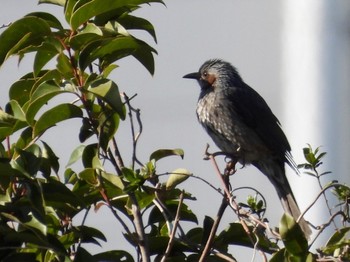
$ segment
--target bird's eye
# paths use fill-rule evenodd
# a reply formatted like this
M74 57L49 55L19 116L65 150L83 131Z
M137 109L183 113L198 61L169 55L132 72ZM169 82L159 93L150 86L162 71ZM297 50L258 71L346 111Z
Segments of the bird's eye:
M206 72L204 72L203 75L204 78L207 78L208 77L208 73Z

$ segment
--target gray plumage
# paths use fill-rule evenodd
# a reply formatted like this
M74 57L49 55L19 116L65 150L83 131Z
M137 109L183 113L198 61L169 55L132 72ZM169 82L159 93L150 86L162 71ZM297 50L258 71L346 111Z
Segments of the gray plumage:
M229 63L219 59L212 59L204 63L197 72L185 75L184 78L189 78L196 79L200 85L201 89L196 112L199 121L218 147L237 161L244 165L251 164L258 168L262 173L266 175L275 188L285 211L290 214L297 220L300 214L299 208L296 202L285 174L285 162L297 171L296 166L292 159L290 146L286 137L282 130L278 120L262 97L244 82L234 67ZM308 238L312 231L302 218L299 223Z

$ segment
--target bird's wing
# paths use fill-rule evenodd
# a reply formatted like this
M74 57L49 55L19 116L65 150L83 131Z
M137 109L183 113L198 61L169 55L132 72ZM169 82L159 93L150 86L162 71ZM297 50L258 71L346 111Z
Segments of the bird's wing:
M291 149L287 139L281 128L280 124L277 118L273 113L263 98L253 89L247 85L244 87L231 89L227 90L229 102L233 111L234 109L243 122L250 128L253 129L260 138L270 150L280 157L284 157L284 161L289 161L285 158L287 153L289 153Z

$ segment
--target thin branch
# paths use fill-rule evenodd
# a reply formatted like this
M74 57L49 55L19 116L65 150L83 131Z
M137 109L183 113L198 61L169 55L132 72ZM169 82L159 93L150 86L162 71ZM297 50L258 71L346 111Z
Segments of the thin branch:
M179 224L180 218L180 214L181 208L183 201L184 197L184 193L183 190L180 196L179 203L178 205L174 223L174 226L171 232L171 233L167 247L163 257L162 258L161 262L165 262L169 256L171 251L174 244L175 236L177 228Z
M214 255L218 257L223 259L228 262L237 262L237 260L226 255L220 252L214 250L212 251L213 255Z
M323 194L325 191L331 188L339 186L343 186L342 184L338 183L334 183L332 184L331 184L323 188L315 198L313 202L302 212L296 222L299 222L302 217L304 217L304 216L311 208Z
M8 27L13 23L11 22L10 22L6 24L2 24L0 27L0 29L2 29Z
M130 121L131 130L132 138L132 143L133 147L132 154L132 169L134 169L136 163L140 164L142 166L143 164L137 159L136 152L137 142L141 134L142 130L142 122L140 116L140 111L139 109L135 109L131 106L130 102L130 98L124 93L121 95L124 97L126 105L127 105L128 109L128 114ZM137 121L139 126L139 131L136 135L135 130L133 118L133 112L137 113L136 114Z
M123 220L118 214L111 203L106 191L103 180L99 174L98 178L101 185L100 193L102 197L111 211L113 215L119 222L122 226L128 235L132 235L132 234L129 228Z
M235 165L230 164L229 162L225 170L225 175L222 175L219 168L215 158L215 155L213 154L208 153L208 151L209 145L207 145L205 153L206 157L212 162L218 176L224 188L225 193L230 205L235 211L238 216L239 219L242 226L251 242L253 246L256 246L256 242L252 236L248 226L243 218L243 217L247 217L254 221L257 221L257 223L263 225L266 229L266 225L259 220L257 219L249 213L244 211L242 212L239 206L234 199L234 198L229 190L229 176L235 173ZM260 250L257 250L263 255L261 256L266 257L264 253ZM220 154L215 154L218 155Z
M148 243L147 238L145 232L139 205L138 204L135 194L132 191L129 195L132 204L131 205L131 210L134 218L133 222L135 226L137 235L138 235L138 246L140 249L141 256L142 260L142 262L150 262L150 256Z
M117 173L119 176L122 175L121 168L124 167L123 159L122 158L118 147L116 141L114 137L112 140L112 142L114 149L114 158L110 149L108 149L108 153L111 158L111 161L113 158L113 163L116 169Z
M158 177L174 174L182 174L188 176L190 178L198 179L199 180L205 183L206 184L218 193L223 196L225 196L225 194L223 194L221 188L217 188L213 185L203 178L199 176L197 176L191 173L190 175L182 173L166 172L165 173L157 174Z
M204 262L209 253L210 253L215 236L219 225L223 215L228 205L227 199L225 198L223 198L220 206L215 220L210 232L210 234L207 240L206 244L200 257L199 262Z
M81 225L82 226L84 225L87 218L87 216L91 208L91 206L89 206L86 210L86 211L83 218ZM80 250L79 249L82 243L82 239L79 239L79 240L76 250Z
M339 211L335 213L329 218L329 220L327 222L318 227L316 227L320 230L317 233L317 234L311 243L310 242L309 248L310 248L319 236L324 230L326 228L332 223L334 222L335 217L337 217L339 215L346 219L346 216L343 211Z
M329 214L332 215L332 213L329 203L327 196L326 195L324 190L322 193L325 200L325 201ZM318 172L316 168L313 168L314 172L315 172L318 183L321 190L323 189L320 178L321 177ZM333 220L333 224L336 229L337 229L336 223Z

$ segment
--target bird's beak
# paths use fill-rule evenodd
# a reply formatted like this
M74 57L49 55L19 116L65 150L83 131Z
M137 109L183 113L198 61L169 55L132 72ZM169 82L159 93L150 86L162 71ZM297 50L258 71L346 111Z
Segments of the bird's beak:
M183 76L183 78L192 79L194 79L199 80L201 76L199 72L193 72L195 73L190 73Z

